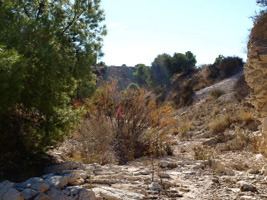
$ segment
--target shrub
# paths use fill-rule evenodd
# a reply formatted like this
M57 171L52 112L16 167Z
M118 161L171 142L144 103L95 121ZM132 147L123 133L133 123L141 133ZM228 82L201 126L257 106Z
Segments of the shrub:
M195 160L211 160L209 159L213 158L213 152L209 149L206 147L197 146L193 148L194 152L194 156Z
M225 91L219 88L216 88L210 91L210 96L215 99L217 99L221 96L226 93Z
M167 134L172 122L170 119L172 109L169 105L161 106L154 101L145 98L146 91L142 89L141 91L130 90L122 94L116 92L116 83L114 80L113 83L106 83L103 88L97 90L94 96L87 101L85 105L87 112L84 117L84 128L80 130L83 144L84 153L81 155L89 155L94 158L85 158L89 163L100 158L105 163L112 153L116 160L121 164L150 152L155 155L160 155L164 154L164 150L168 147L168 141ZM119 106L121 109L121 116L116 116Z
M212 134L216 134L224 132L227 128L229 128L232 122L230 115L225 115L221 116L217 118L212 122L209 124L209 128L212 133Z

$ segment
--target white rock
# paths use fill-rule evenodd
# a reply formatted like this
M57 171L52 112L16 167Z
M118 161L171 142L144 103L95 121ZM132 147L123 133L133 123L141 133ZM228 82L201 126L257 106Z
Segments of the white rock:
M120 189L118 189L107 187L103 187L99 188L94 188L92 189L96 194L97 195L108 200L139 200L143 199L144 195Z
M68 177L66 176L51 176L45 179L45 183L49 184L51 189L52 188L60 189L68 184Z

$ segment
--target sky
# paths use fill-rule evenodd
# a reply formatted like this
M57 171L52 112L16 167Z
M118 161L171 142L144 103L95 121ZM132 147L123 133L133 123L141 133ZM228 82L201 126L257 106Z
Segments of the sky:
M166 53L172 55L176 52L183 53L190 50L196 57L197 61L197 65L213 63L216 57L220 54L227 56L239 56L246 62L246 45L249 35L249 30L254 26L251 18L259 8L256 4L256 0L102 0L101 5L105 12L106 16L105 24L107 25L108 33L104 38L102 51L106 54L98 61L103 61L109 66L113 65L118 66L125 64L128 66L134 66L140 63L150 66L153 61L159 54Z

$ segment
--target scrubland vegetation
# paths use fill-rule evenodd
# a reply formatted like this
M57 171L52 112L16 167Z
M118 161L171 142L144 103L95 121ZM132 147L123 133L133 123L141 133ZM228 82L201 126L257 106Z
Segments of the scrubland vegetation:
M133 159L144 156L156 156L172 155L172 137L178 135L181 140L191 138L198 127L214 136L239 128L253 131L257 130L258 122L253 108L248 105L242 105L250 90L244 79L244 75L240 76L234 87L234 100L226 103L219 99L227 92L218 88L211 90L204 104L191 107L197 92L222 80L242 72L244 63L240 57L226 57L219 55L212 64L196 66L197 58L190 50L184 53L175 53L171 56L165 53L157 56L149 67L139 63L135 66L136 70L133 74L133 83L125 85L120 79L105 80L109 77L100 77L100 74L105 74L108 69L104 62L96 64L97 56L101 55L102 38L106 33L106 26L99 26L104 19L104 13L99 7L99 1L63 1L56 8L52 6L53 2L47 4L6 1L0 1L0 97L0 148L1 152L0 161L0 179L17 179L18 174L24 171L32 171L43 164L42 160L48 149L54 148L68 136L78 141L80 145L72 150L74 152L66 159L88 163L97 162L101 164L112 163L124 164ZM195 149L195 159L206 160L213 156L211 150L199 147ZM248 136L241 131L238 137L249 141ZM70 14L66 8L71 6L76 12ZM102 81L101 87L95 88L96 80ZM96 68L98 73L92 74L92 65ZM128 73L122 73L120 77L129 78ZM175 119L174 114L177 109L180 112ZM183 109L187 109L185 115L181 114Z

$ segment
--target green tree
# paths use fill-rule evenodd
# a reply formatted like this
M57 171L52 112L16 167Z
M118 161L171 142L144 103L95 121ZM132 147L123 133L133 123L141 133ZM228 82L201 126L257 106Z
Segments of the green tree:
M174 53L174 54L172 58L172 64L171 73L172 75L176 73L180 73L184 71L188 68L190 67L190 63L189 59L185 54L179 53Z
M196 57L191 51L187 51L186 53L185 51L185 55L189 60L189 65L191 66L195 66L197 62Z
M138 64L134 67L136 67L136 72L133 73L133 76L136 81L141 84L146 84L148 80L149 76L149 71L148 67L143 64Z
M172 58L169 54L163 53L165 54L158 55L154 60L152 63L152 65L150 71L150 85L153 87L155 87L159 85L170 85L170 80L171 76L170 74L170 70L172 66Z
M96 62L97 57L101 56L102 37L106 34L106 30L105 26L100 25L104 18L104 12L100 8L100 0L42 0L38 1L34 0L0 0L0 43L7 48L7 52L11 49L15 50L21 59L17 59L18 63L14 62L14 71L21 70L20 64L24 66L22 75L12 88L18 87L14 93L11 91L12 95L17 94L18 98L14 98L14 102L19 110L16 115L24 119L19 125L22 139L24 142L24 149L30 151L44 151L47 146L53 145L58 141L63 140L64 136L70 132L74 127L77 117L80 112L79 110L73 110L70 103L73 96L77 98L84 98L92 93L85 89L88 87L92 90L94 83L92 74L91 65ZM6 78L2 84L11 85L11 79ZM16 57L16 53L9 52L11 56L4 56L11 58ZM8 117L10 113L0 113Z

